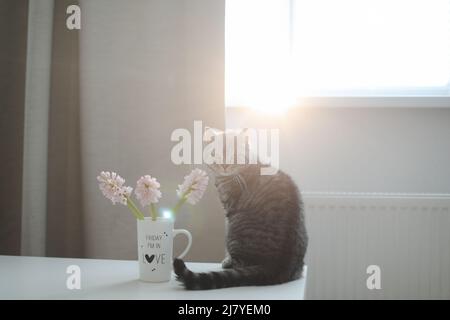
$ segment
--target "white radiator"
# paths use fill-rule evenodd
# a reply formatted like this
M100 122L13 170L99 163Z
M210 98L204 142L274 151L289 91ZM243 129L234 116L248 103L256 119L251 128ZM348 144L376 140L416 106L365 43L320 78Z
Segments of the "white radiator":
M308 274L306 298L313 299L450 299L450 195L402 194L315 193L303 193L305 205L306 221L310 240L306 260L308 267ZM381 269L381 289L369 290L366 285L367 275L366 268L370 265L378 265Z

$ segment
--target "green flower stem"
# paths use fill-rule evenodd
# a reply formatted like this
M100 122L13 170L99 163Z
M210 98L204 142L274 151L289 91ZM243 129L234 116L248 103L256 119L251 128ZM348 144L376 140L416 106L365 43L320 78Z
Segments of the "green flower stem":
M140 210L137 207L131 199L132 198L127 197L127 204L129 208L135 216L136 218L140 220L144 220L144 216Z
M181 206L186 202L187 198L186 197L182 197L184 198L181 198L172 210L172 212L175 216L177 214Z
M155 206L154 203L151 203L150 206L150 211L152 218L153 221L156 221L157 217L157 211Z
M191 192L191 188L189 188L181 197L177 204L175 206L172 210L173 215L175 216L178 212L180 208L187 200L187 195Z
M131 212L132 212L136 219L141 220L142 220L141 216L138 214L128 201L127 204L127 205Z

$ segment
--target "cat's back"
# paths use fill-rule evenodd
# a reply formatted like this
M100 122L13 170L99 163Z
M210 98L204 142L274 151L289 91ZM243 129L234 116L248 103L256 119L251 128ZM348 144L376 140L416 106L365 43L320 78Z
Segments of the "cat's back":
M299 190L295 182L288 174L281 170L279 170L275 175L260 175L259 177L255 177L252 190L246 195L250 198L253 198L253 203L257 204L259 201L261 206L267 206L267 202L274 202L280 206L284 205L292 207L292 209L298 208L299 211L303 205Z

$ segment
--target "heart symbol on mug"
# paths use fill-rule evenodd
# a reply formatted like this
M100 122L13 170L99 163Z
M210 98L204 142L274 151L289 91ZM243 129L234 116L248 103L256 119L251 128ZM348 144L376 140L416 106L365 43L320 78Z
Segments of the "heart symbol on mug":
M145 254L145 259L146 259L148 263L150 263L154 260L155 256L153 253L150 257L148 254Z

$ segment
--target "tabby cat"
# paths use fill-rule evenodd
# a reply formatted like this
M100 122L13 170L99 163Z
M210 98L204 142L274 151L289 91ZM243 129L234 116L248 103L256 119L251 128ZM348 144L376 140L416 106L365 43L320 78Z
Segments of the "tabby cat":
M213 164L209 166L215 177L215 185L224 208L228 222L227 241L226 239L227 255L222 264L224 270L215 272L195 273L189 270L181 259L175 259L173 263L175 273L179 281L189 290L201 290L240 286L254 286L278 284L293 280L301 277L308 240L304 221L303 204L298 190L292 179L286 174L280 170L274 175L261 175L260 170L263 165L259 162L250 165L246 154L246 164ZM238 133L232 132L215 132L216 136L237 135L245 134L244 130ZM224 154L230 149L224 142Z

